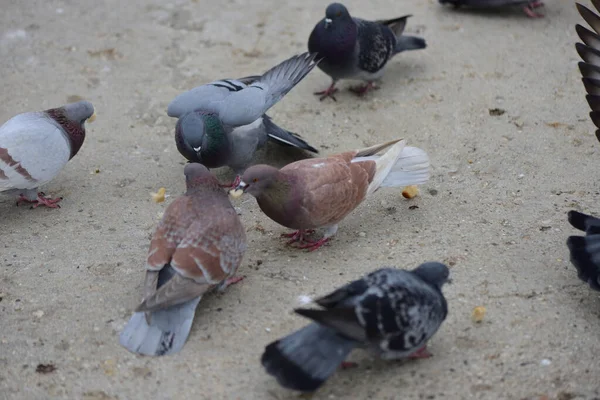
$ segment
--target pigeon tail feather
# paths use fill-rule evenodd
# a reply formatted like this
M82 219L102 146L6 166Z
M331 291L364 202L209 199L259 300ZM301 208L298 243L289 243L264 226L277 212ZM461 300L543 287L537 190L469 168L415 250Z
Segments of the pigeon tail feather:
M194 317L196 308L202 297L200 297L164 310L156 311L149 314L149 318L146 318L146 313L140 312L135 312L123 330L120 335L119 343L133 353L152 356L159 356L173 354L179 352L183 347L189 335Z
M278 126L274 123L270 117L265 114L263 117L263 124L266 132L269 138L279 144L303 149L314 153L318 153L318 150L311 146L297 135L282 128Z
M394 51L395 54L405 51L410 50L417 50L426 48L427 46L425 39L419 37L411 36L402 36L397 38L397 42Z
M319 388L335 371L358 343L339 335L332 329L313 323L286 337L272 343L267 346L260 361L269 374L273 375L283 387L304 392L312 392Z

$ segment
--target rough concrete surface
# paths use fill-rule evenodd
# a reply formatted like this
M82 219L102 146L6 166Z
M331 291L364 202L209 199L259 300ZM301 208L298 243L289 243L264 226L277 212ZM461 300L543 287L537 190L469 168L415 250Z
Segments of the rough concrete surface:
M133 355L118 345L118 334L141 297L143 266L151 234L164 208L184 190L183 160L173 144L174 120L166 116L167 103L180 92L213 79L258 74L294 54L306 51L307 37L328 3L312 0L297 2L226 0L122 1L26 0L3 3L0 19L1 122L23 111L47 109L81 96L94 102L99 119L89 126L82 150L44 191L64 198L61 210L17 208L12 197L0 196L0 399L296 399L298 394L282 389L259 365L263 346L307 322L291 312L299 295L320 295L385 264L411 269L426 260L448 262L455 283L446 287L450 316L429 344L434 357L422 361L382 362L359 350L350 355L359 368L337 372L312 399L591 399L600 397L600 296L578 280L564 242L573 231L565 219L569 209L599 213L597 175L600 144L595 140L577 64L575 23L582 22L572 1L546 0L544 19L530 20L519 9L498 13L455 11L432 0L380 1L346 1L352 14L371 19L412 14L407 31L427 38L428 49L401 54L390 63L379 89L360 100L345 89L353 82L341 82L338 101L318 101L312 92L327 87L330 78L316 69L269 113L279 125L301 134L325 155L400 137L429 152L433 175L416 199L404 200L398 190L381 189L344 220L332 244L312 253L287 248L278 236L288 230L267 219L250 196L238 200L250 245L238 274L247 276L243 282L201 301L189 340L181 353L160 359ZM470 316L475 305L488 309L482 324L473 324ZM164 186L170 196L165 203L154 203L149 194Z

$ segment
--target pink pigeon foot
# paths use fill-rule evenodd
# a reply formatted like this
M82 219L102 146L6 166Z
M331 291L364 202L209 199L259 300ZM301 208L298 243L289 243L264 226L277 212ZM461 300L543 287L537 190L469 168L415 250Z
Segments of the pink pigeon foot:
M344 370L345 369L357 368L358 366L358 364L354 362L344 361L340 364L340 369Z
M533 10L536 8L543 6L543 4L540 0L535 2L531 3L524 7L523 10L529 18L543 18L544 16L545 15L537 13Z
M281 234L281 237L290 238L292 239L286 244L289 244L300 241L304 240L304 235L309 235L315 232L315 231L311 229L309 230L300 230L293 232L285 234Z
M329 238L323 238L316 241L310 241L304 240L305 243L301 243L296 247L299 249L307 249L311 252L316 250L323 246L323 245L329 241Z
M45 197L45 193L39 191L37 199L31 200L27 198L21 194L17 201L17 207L22 203L29 203L33 204L31 208L36 208L41 205L45 206L49 208L60 208L60 205L56 204L64 198L60 197L54 199Z
M351 87L349 90L356 94L357 96L361 97L366 94L369 90L373 89L377 89L373 83L374 82L368 82L367 84L363 86L359 86Z
M335 82L333 82L326 90L318 92L316 92L313 94L321 96L319 100L321 101L328 97L332 98L334 101L338 101L337 100L334 95L338 90L335 86Z
M425 346L424 346L411 355L410 354L409 359L417 359L428 358L433 356L433 354L428 351L425 344Z
M241 281L246 277L242 276L234 276L225 280L225 282L223 288L224 289Z

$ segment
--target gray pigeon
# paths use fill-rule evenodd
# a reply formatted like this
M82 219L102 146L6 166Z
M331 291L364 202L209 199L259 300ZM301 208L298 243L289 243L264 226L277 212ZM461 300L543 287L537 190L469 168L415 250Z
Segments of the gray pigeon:
M304 392L314 392L329 378L352 350L358 347L366 348L386 360L405 358L426 358L431 356L426 347L426 343L437 331L447 316L447 303L441 290L444 283L449 282L449 269L443 264L429 261L411 271L389 268L379 269L315 301L322 309L296 309L295 312L316 322L266 346L261 362L269 374L273 375L283 387Z
M580 4L576 3L579 12L586 22L593 28L595 32L593 32L579 24L576 25L576 30L580 39L586 44L580 43L576 43L576 48L583 61L579 62L579 68L582 75L582 80L587 93L586 98L591 109L590 116L591 119L598 129L596 131L596 137L600 142L600 17L588 8ZM600 11L600 0L591 0L596 10Z
M576 268L578 273L578 277L584 282L588 283L592 289L600 291L600 219L573 210L568 213L569 223L575 228L584 232L586 236L570 236L567 241L567 245L569 249L571 262Z
M321 60L318 67L333 79L328 89L314 94L321 96L320 100L330 97L335 100L334 93L338 90L334 87L339 79L350 79L367 81L367 85L350 89L358 95L362 95L373 87L373 82L383 75L385 65L393 56L403 51L421 49L426 47L425 40L417 37L402 35L410 15L388 20L370 21L351 17L345 6L339 3L331 3L326 10L325 17L317 23L310 35L308 43L309 52L317 53Z
M153 236L147 258L144 300L138 307L120 335L120 343L133 353L158 356L179 352L186 342L194 318L195 310L203 295L218 286L221 290L242 279L234 276L241 262L247 246L245 231L238 216L216 178L202 164L190 163L184 169L187 192L169 205Z
M523 10L528 17L533 18L540 18L544 16L535 12L534 9L543 6L543 2L539 0L439 0L439 4L450 4L457 8L462 6L476 8L499 8L509 6L523 6Z
M275 125L265 112L274 105L309 73L316 66L315 55L304 53L295 56L272 68L261 76L255 76L237 79L224 79L197 87L178 96L169 104L167 112L169 116L178 118L175 136L178 150L189 161L201 163L210 169L228 165L239 175L250 164L257 149L265 145L268 138L279 144L296 147L316 153L318 151L296 135Z
M75 156L83 144L85 137L85 122L92 122L95 118L94 108L90 102L82 101L44 111L23 113L15 116L0 126L0 192L13 193L20 196L16 205L25 202L33 204L33 208L42 205L52 208L59 208L58 202L63 198L50 199L42 192L37 192L38 187L48 183L57 176L71 158Z

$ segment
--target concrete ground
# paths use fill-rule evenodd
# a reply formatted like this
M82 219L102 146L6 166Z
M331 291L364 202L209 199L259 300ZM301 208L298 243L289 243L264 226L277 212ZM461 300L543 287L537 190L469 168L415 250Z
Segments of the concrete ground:
M342 89L337 102L319 102L311 93L329 85L329 78L316 69L269 113L278 124L302 135L325 155L400 137L430 153L433 177L414 200L404 200L397 190L380 190L346 218L332 244L312 254L286 247L278 236L287 230L263 216L252 197L238 201L250 246L239 272L247 278L224 293L210 296L201 302L189 340L181 353L160 359L132 355L118 344L118 334L141 297L142 269L152 231L165 207L184 190L183 160L173 144L174 121L164 113L170 100L180 92L215 79L261 73L291 55L305 51L308 35L328 3L314 0L284 4L274 0L251 1L147 0L115 1L28 0L3 3L0 24L1 122L20 112L50 108L82 97L93 101L99 118L90 126L82 150L44 191L64 197L61 210L17 208L12 197L0 197L0 399L295 399L299 394L284 390L264 372L258 360L265 345L307 322L291 312L301 294L317 296L386 264L410 269L429 259L449 263L454 282L445 288L451 314L430 344L432 359L392 363L375 360L358 350L349 357L359 368L337 372L312 399L600 399L600 296L578 280L569 262L565 239L574 232L566 222L566 211L573 209L599 214L597 176L600 144L595 140L577 64L575 24L582 21L572 1L547 0L543 19L530 20L518 9L501 13L458 12L429 0L345 2L353 15L371 19L413 14L407 32L427 38L428 49L399 55L390 64L378 90L361 99ZM149 194L164 186L170 196L162 205L154 203ZM482 324L473 324L470 316L476 305L488 309ZM265 156L279 149L272 145Z

